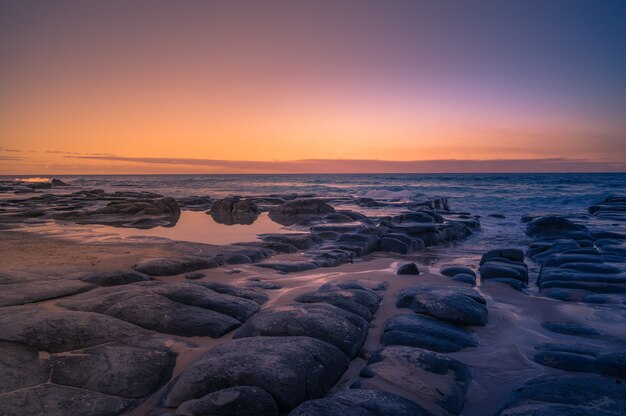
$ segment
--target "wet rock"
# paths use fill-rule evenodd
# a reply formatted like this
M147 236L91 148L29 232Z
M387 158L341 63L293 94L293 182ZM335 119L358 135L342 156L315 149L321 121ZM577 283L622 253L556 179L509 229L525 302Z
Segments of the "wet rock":
M44 363L40 362L37 350L29 346L15 343L4 342L0 342L0 375L0 394L47 382L50 372ZM0 405L0 413L2 410L2 405Z
M410 206L415 209L420 208L426 208L432 210L438 210L449 211L450 209L448 198L444 197L438 197L429 200L411 203Z
M325 241L318 236L307 233L292 234L264 234L259 236L264 242L281 243L288 244L293 246L299 250L307 250L315 247L323 243Z
M443 223L444 219L441 215L434 212L430 211L421 210L402 214L392 217L391 221L396 224L411 223Z
M50 182L53 187L60 186L68 186L68 184L59 179L56 178L52 178Z
M323 341L308 337L255 337L235 340L213 348L188 367L183 372L173 385L164 404L169 407L175 407L189 400L198 399L210 393L232 387L241 386L255 386L267 391L275 400L280 412L288 411L304 401L323 396L339 379L348 366L348 359L339 349Z
M260 212L260 211L256 204L250 200L245 199L241 199L237 197L228 197L214 202L209 213L216 222L227 225L240 224L252 224L257 218Z
M141 328L111 317L95 313L67 311L53 311L36 307L10 307L0 309L0 341L4 341L27 345L40 351L55 352L61 352L79 349L140 335L145 333Z
M113 271L92 272L85 275L80 278L81 281L97 284L101 286L110 286L123 285L141 281L149 281L153 279L145 274L133 271L119 270L115 270Z
M246 282L246 286L248 287L255 288L259 288L269 290L277 290L283 288L283 285L279 283L269 281L256 278L251 278Z
M409 400L391 393L377 390L359 389L351 389L341 391L325 398L312 400L305 402L289 413L289 416L345 416L349 415L360 416L430 416L431 414L420 406Z
M314 338L330 343L345 353L348 358L354 358L359 352L367 336L368 328L367 321L359 316L340 308L325 303L299 303L279 307L263 309L243 325L234 335L233 339L260 336L306 336Z
M597 337L601 335L601 333L595 329L586 325L580 323L574 322L545 322L541 324L543 328L550 331L563 334L570 335L585 337Z
M203 296L198 296L194 293L190 293L187 299L179 297L180 293L154 290L134 284L121 287L101 288L85 294L60 302L59 305L70 310L99 313L123 320L146 329L164 333L185 336L202 336L219 337L239 326L241 322L233 317L204 307L218 308L213 302L232 311L237 311L241 306L239 302L235 302L230 305L221 299L211 299L210 289L204 289L207 293ZM190 306L193 304L202 304L203 306ZM201 286L187 284L201 289ZM168 295L178 301L169 299ZM253 304L258 308L254 302L248 301ZM178 303L183 301L188 303Z
M320 267L334 267L342 264L348 262L352 262L356 254L352 251L335 248L321 248L323 249L314 250L307 253L313 256L312 257L313 262Z
M97 287L97 284L67 279L60 279L52 281L48 280L6 284L2 285L0 291L0 306L7 306L31 303L68 296L84 292Z
M257 264L255 266L271 269L283 274L298 272L315 269L319 267L318 265L313 262L305 261L273 261L269 262L265 262Z
M441 269L440 273L445 276L452 277L453 277L459 274L467 274L476 277L476 273L471 269L467 267L457 266L448 266Z
M565 218L558 216L546 216L542 217L536 218L527 223L526 234L535 238L570 238L577 239L583 237L588 237L589 233L586 227L575 223Z
M295 301L303 303L326 303L337 307L357 315L368 321L372 319L373 315L379 307L380 300L379 296L368 291L359 289L332 289L330 290L321 290L305 293L295 298Z
M391 252L401 254L405 254L424 249L425 245L423 241L419 239L411 237L405 234L399 233L388 233L383 236L380 241L379 246L379 251Z
M377 235L370 234L346 233L341 235L336 242L336 246L342 249L353 251L358 256L362 256L378 250L379 238Z
M321 199L297 199L269 209L269 215L272 220L282 225L291 225L306 219L313 217L326 215L334 212L334 208Z
M472 275L463 273L459 273L461 274L456 274L452 279L452 280L470 284L470 285L475 286L476 286L476 277Z
M206 395L199 399L190 400L182 404L176 411L176 415L181 416L198 416L209 415L232 416L252 415L259 416L278 416L278 411L276 403L271 395L261 388L250 386L240 386L217 391Z
M626 383L617 383L611 379L595 375L578 375L560 374L553 376L543 376L529 380L522 386L514 391L512 399L501 412L500 415L512 416L531 415L545 416L560 415L599 415L603 416L624 414L626 410Z
M231 285L215 282L193 282L193 283L213 290L216 292L224 294L238 297L248 299L253 301L260 305L264 304L269 300L269 296L262 292L254 289L247 288L243 288Z
M201 257L183 256L185 257L171 257L142 261L133 267L138 272L153 276L171 276L209 268L214 268L223 265L223 259L219 258L211 258L209 259Z
M359 290L366 291L373 295L377 297L379 302L383 297L377 292L381 291L386 290L387 286L387 282L381 282L377 281L371 282L360 280L343 280L341 281L334 281L328 282L320 286L319 290L321 291L341 289L344 290Z
M8 416L28 415L33 416L107 416L119 414L134 403L130 400L86 390L67 387L50 384L42 384L36 386L4 394L0 403L0 414Z
M523 261L524 255L521 250L513 249L499 249L492 250L482 256L479 271L483 281L488 280L507 284L517 290L521 290L528 281L528 269L526 265Z
M613 197L608 197L600 203L589 208L589 212L595 216L600 218L618 221L626 221L626 197L615 196Z
M199 272L194 272L190 273L187 273L185 276L186 279L193 280L201 279L205 277L206 275L205 273Z
M409 308L417 313L428 315L454 324L465 325L475 325L484 326L487 322L487 311L485 299L472 289L457 287L419 286L411 288L404 289L398 294L395 305L399 308Z
M464 405L465 395L471 379L470 371L464 364L443 354L438 353L419 348L400 346L390 346L377 351L372 355L363 371L366 377L358 385L365 387L372 385L394 391L405 397L409 397L421 406L433 413L442 413L441 409L455 415L460 413Z
M210 210L214 202L212 198L207 196L190 196L177 199L178 205L186 210L193 211L203 211Z
M66 354L53 356L51 360L51 382L56 384L89 390L110 395L131 398L137 398L145 396L155 390L170 378L176 362L176 356L158 342L144 342L143 344L133 345L114 344L98 346Z
M419 275L420 273L418 268L416 264L414 263L407 263L400 266L397 271L396 274L401 275Z
M470 331L464 328L426 316L416 315L404 314L393 317L386 325L381 340L382 344L387 346L392 345L400 345L418 347L442 353L453 352L469 347L474 347L478 346L478 342L474 334Z
M601 352L595 346L587 345L563 343L543 343L534 348L538 351L534 356L534 360L541 364L567 371L595 373L611 377L626 378L626 353L620 352Z

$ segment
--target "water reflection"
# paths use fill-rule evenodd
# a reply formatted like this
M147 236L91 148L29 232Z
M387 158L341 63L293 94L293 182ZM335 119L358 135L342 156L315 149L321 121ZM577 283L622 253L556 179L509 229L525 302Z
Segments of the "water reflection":
M270 219L266 213L262 213L250 225L235 224L229 225L218 222L210 215L201 212L183 211L176 225L172 227L158 227L149 229L109 228L107 231L126 237L138 236L143 237L161 237L181 241L186 241L221 245L259 240L257 235L268 233L282 233L293 232Z

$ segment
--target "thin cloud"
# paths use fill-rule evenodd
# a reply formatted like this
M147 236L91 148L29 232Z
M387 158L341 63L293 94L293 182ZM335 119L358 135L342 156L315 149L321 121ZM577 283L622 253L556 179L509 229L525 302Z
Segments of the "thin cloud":
M4 156L0 156L0 161L17 161L24 160L24 158L22 157Z
M7 152L22 152L22 150L18 149L14 149L2 147L0 147L0 151Z
M64 151L52 150L48 150L44 152L50 154L60 154L72 156L94 156L111 157L115 157L115 155L110 153L88 153L72 152Z
M288 161L240 161L209 159L133 157L107 156L64 156L68 158L164 165L176 165L195 166L214 169L222 169L230 171L265 173L450 173L507 172L599 172L603 171L616 172L626 171L626 162L611 162L564 158L519 159L465 160L449 159L418 161L399 161L356 159L308 159Z

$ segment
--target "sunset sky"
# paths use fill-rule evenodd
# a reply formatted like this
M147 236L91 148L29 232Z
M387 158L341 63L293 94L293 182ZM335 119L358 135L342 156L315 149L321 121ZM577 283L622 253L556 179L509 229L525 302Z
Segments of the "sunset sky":
M626 1L441 1L287 1L164 1L152 0L60 1L0 0L0 174L339 172L578 171L626 171Z

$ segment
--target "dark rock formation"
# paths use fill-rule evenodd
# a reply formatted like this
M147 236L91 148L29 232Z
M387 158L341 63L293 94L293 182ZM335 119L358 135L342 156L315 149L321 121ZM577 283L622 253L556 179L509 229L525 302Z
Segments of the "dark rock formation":
M487 311L485 299L472 289L452 287L424 286L416 286L418 287L408 288L403 290L397 295L396 306L399 308L409 308L417 313L428 315L454 324L465 325L477 325L484 326L487 322Z
M290 225L295 224L301 221L309 219L313 217L318 217L335 212L334 208L321 199L296 199L272 208L269 212L269 215L272 220L283 225Z
M402 265L398 268L396 273L399 275L419 275L419 270L416 264L414 263L407 263Z
M261 388L252 386L239 386L217 391L206 395L201 398L187 401L182 404L176 411L176 415L183 416L198 416L209 415L232 416L252 415L257 416L278 416L278 411L276 403L270 394Z
M236 386L255 386L267 391L275 400L280 412L288 411L304 401L323 396L339 379L348 366L348 359L339 349L323 341L308 337L255 337L236 340L213 348L206 353L198 360L185 369L173 385L166 399L165 406L175 407L189 400L198 399L210 393Z
M209 213L216 222L228 225L239 224L252 224L257 218L260 212L260 210L254 202L236 197L229 197L214 202Z
M383 345L401 345L418 347L442 353L453 352L469 347L475 347L479 345L474 334L470 331L464 328L426 316L405 314L398 315L389 320L385 327L381 340Z

